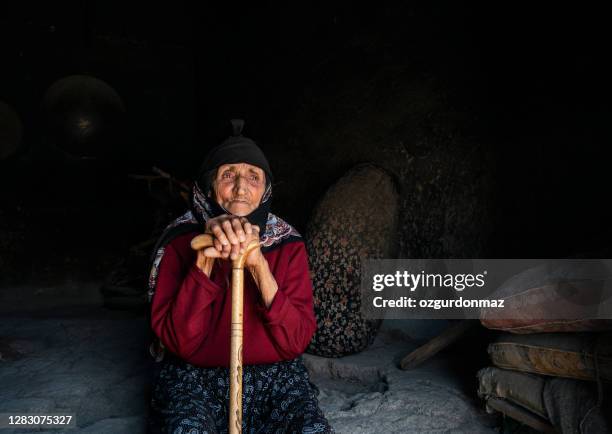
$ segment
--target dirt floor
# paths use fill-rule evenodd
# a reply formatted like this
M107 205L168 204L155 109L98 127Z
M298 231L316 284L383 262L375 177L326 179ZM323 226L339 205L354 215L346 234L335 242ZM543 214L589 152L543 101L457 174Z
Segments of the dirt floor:
M158 367L147 354L148 331L145 316L139 313L114 311L103 308L100 297L96 299L94 285L81 287L81 304L42 310L30 308L28 312L20 311L16 293L26 297L29 290L44 298L46 288L15 288L12 304L3 299L4 311L0 332L0 413L74 414L80 433L130 433L145 432L151 388ZM474 381L457 371L463 360L440 355L416 370L405 372L396 367L400 357L418 344L390 327L384 327L373 346L357 355L334 359L305 355L304 360L317 387L321 406L338 433L414 432L493 433L496 420L485 414L470 385ZM64 289L74 298L76 287ZM39 432L18 428L15 433Z

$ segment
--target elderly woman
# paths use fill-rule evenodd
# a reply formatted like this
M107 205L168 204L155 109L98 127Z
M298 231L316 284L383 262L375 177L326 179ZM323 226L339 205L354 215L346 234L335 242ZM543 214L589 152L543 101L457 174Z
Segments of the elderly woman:
M233 121L234 135L212 150L205 160L193 191L192 209L170 225L158 243L150 280L151 326L159 341L151 350L159 361L165 348L164 362L153 394L152 408L158 415L162 431L176 433L208 433L227 432L228 417L231 298L231 259L236 258L253 239L260 239L260 247L250 253L245 262L244 303L243 385L243 431L248 433L333 432L320 409L306 370L299 357L307 346L316 328L306 250L300 235L288 224L269 211L272 197L272 174L267 160L255 142L241 135L243 121ZM214 246L197 253L190 248L190 240L203 231L214 236ZM203 257L216 259L212 268L201 266Z

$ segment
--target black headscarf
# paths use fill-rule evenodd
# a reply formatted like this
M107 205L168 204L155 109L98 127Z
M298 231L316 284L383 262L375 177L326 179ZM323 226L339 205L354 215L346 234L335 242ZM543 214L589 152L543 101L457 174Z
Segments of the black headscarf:
M253 140L242 135L242 131L244 127L244 120L240 119L231 119L233 134L220 144L212 149L205 158L200 168L197 179L202 191L206 192L210 189L211 172L216 172L217 168L224 164L228 164L244 162L259 167L265 172L267 183L271 183L273 176L268 161L263 152L256 144Z
M212 191L212 182L219 167L224 164L244 162L261 168L266 173L266 188L259 205L256 209L246 216L250 223L260 227L260 240L276 238L269 232L278 225L269 226L269 219L273 216L270 212L272 200L272 173L268 161L260 148L249 138L242 136L244 121L240 119L232 119L233 135L211 150L207 155L199 170L193 190L190 211L170 224L158 240L154 249L152 259L154 258L159 249L176 237L184 233L202 231L207 220L223 214L232 214L217 203Z
M208 200L213 218L222 214L231 214L215 201L212 193L212 181L216 175L217 170L222 164L245 163L261 168L266 174L266 189L258 207L246 217L250 223L258 225L262 235L268 218L272 200L271 188L273 176L269 163L263 152L253 140L242 135L245 122L241 119L231 119L233 134L223 142L211 150L207 155L199 170L196 182Z

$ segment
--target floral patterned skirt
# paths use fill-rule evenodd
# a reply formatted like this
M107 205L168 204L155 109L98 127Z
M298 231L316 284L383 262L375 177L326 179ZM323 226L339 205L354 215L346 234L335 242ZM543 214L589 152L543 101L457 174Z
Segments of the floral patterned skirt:
M308 374L300 358L289 361L285 361L269 364L243 366L243 433L334 433L319 407L314 385L309 382ZM154 389L151 405L154 414L152 419L152 431L168 433L200 434L228 433L229 374L227 368L205 368L194 366L176 358L164 362Z

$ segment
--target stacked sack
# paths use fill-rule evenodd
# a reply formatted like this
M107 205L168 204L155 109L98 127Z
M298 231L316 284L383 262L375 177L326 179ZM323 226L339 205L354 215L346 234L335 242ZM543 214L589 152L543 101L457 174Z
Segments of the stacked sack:
M481 322L485 327L501 331L496 340L488 346L488 352L493 365L479 371L479 396L486 400L487 411L499 412L543 432L598 434L612 432L612 427L608 419L610 404L604 397L608 382L612 382L612 332L612 321L594 319L587 313L597 306L589 301L607 302L603 288L610 285L606 277L593 279L593 268L565 264L555 268L549 265L528 270L505 283L494 296L506 300L505 310L486 309L481 312Z

